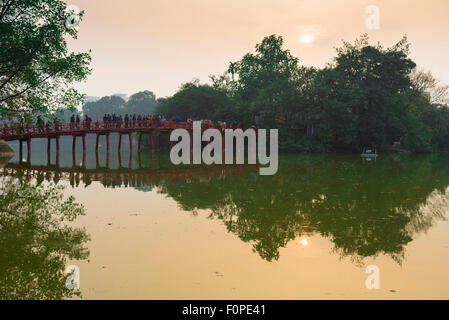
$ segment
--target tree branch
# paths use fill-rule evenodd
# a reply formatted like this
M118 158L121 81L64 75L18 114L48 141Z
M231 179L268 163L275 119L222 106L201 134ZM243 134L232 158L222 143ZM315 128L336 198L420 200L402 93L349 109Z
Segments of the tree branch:
M23 90L9 96L8 96L5 98L0 99L0 102L4 102L10 99L16 98L24 93L30 89L37 86L42 83L44 82L56 74L58 73L56 71L54 74L50 74L46 77L40 81L34 84L29 86Z

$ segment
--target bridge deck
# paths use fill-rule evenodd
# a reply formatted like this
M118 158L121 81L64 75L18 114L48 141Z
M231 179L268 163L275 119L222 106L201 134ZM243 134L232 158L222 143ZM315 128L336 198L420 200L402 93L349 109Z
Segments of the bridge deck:
M124 122L101 122L98 121L94 122L62 123L51 125L33 126L35 125L25 125L7 126L0 129L0 139L7 141L12 141L16 140L23 141L35 138L53 138L61 136L82 136L88 134L107 135L111 133L128 134L136 132L137 133L168 132L179 128L188 129L192 129L192 124L184 122L176 122L168 121L164 123L160 123L155 121L136 121L126 123Z

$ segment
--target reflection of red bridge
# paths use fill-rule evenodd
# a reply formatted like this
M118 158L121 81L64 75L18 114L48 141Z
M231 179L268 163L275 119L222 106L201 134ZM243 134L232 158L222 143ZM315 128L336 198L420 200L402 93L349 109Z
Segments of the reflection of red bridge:
M144 169L131 169L127 168L111 169L100 168L88 169L82 167L62 168L54 165L42 166L32 166L26 163L8 163L0 171L0 175L13 177L23 180L35 179L38 181L52 181L57 183L61 180L70 181L72 186L78 186L81 181L87 186L93 181L100 181L105 187L126 186L137 187L152 186L170 182L188 182L195 181L206 182L212 179L220 179L231 175L251 172L257 170L257 166L253 165L248 165L228 166L224 165L204 166L160 170Z
M86 150L86 140L85 138L87 134L96 134L96 146L95 150L98 151L99 142L99 138L102 134L106 136L106 145L108 153L109 151L109 134L114 133L119 133L119 143L118 148L121 149L121 139L122 135L128 135L130 148L133 149L132 133L138 133L138 151L141 148L142 134L149 134L152 151L154 148L153 133L157 133L157 149L160 149L160 136L165 133L169 134L174 130L180 128L187 129L190 133L192 129L192 123L167 121L165 122L148 120L148 121L110 122L100 122L60 123L52 125L43 125L39 126L27 125L20 125L0 128L0 139L7 141L19 140L20 144L20 159L22 159L22 144L25 140L27 143L28 159L30 159L30 147L32 138L48 138L48 152L50 152L50 139L56 139L57 158L59 154L59 140L61 136L73 136L72 149L75 152L76 141L76 137L81 136L83 143L83 154ZM202 129L209 128L219 128L215 125L208 125L204 124ZM172 143L170 141L170 148Z

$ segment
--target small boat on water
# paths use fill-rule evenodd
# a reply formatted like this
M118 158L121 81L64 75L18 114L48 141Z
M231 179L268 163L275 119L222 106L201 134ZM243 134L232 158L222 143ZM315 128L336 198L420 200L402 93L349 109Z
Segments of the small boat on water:
M361 157L366 158L374 158L378 156L377 151L376 149L370 148L364 148L362 153L361 156Z

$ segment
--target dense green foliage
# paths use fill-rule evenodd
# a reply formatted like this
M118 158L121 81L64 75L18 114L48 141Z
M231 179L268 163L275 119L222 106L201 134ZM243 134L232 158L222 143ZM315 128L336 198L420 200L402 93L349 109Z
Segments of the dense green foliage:
M3 178L0 183L0 234L0 299L61 299L70 298L81 294L79 290L71 290L66 287L66 282L68 275L64 272L69 261L88 259L89 251L86 246L89 236L84 229L67 225L79 216L85 214L84 207L77 203L72 196L64 200L63 187L53 185L47 186L25 179Z
M154 113L157 105L157 101L154 93L150 91L146 90L133 94L127 102L122 98L116 95L103 97L99 100L94 102L86 102L83 106L83 113L91 117L95 120L101 120L105 114L120 114L123 116L126 114L146 115Z
M227 73L220 77L212 77L212 85L201 84L197 81L183 85L174 96L161 100L157 111L169 116L177 114L184 118L220 120L237 122L246 127L256 123L259 127L280 129L280 149L310 152L341 151L360 151L366 146L372 146L380 150L387 150L394 147L414 152L429 152L448 147L449 109L443 104L447 95L447 87L438 87L437 82L430 74L417 70L416 65L409 57L409 45L405 37L391 48L370 44L366 34L352 44L344 42L333 61L322 69L301 66L298 59L292 56L289 50L283 49L283 38L272 34L256 46L255 53L247 53L241 60L231 63Z
M231 104L231 100L229 99L225 90L207 85L202 85L196 80L192 82L182 85L180 90L172 97L168 98L159 99L160 105L158 108L158 112L170 118L174 115L178 115L185 120L188 118L197 119L202 119L225 120L230 121L235 118L235 114L232 111Z
M90 72L89 65L91 58L88 53L73 53L68 51L66 38L77 38L77 29L66 22L73 18L74 12L67 10L67 4L60 0L29 0L25 1L13 0L0 1L0 117L4 119L14 117L23 119L31 115L41 114L47 116L51 115L62 106L74 108L81 103L82 96L70 85L74 82L83 80ZM81 12L77 19L83 17Z

